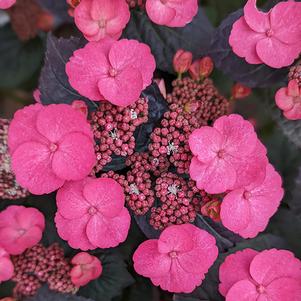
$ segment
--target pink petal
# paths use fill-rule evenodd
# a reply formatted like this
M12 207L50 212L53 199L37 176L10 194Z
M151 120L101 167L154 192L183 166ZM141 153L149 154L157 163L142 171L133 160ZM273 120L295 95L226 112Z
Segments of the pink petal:
M300 98L300 102L296 103L295 104L291 110L286 111L283 113L286 118L292 120L297 120L301 119L301 100Z
M42 230L40 231L43 231L45 227L45 220L44 216L40 211L35 208L25 208L16 213L16 220L19 226L24 229L28 229L32 227L32 226L36 226Z
M280 88L276 93L275 97L276 105L282 110L287 111L292 109L294 105L294 99L293 97L288 95L287 92L288 92L286 87L282 88Z
M250 268L250 273L254 280L261 284L265 286L269 285L274 280L284 277L289 277L301 280L301 263L299 259L295 258L293 253L285 250L280 250L272 249L270 250L266 250L255 256L251 263Z
M114 217L120 214L124 207L125 197L123 189L115 180L107 178L100 178L98 179L94 179L85 185L83 190L83 194L87 201L91 204L96 207L101 214L107 217Z
M43 106L39 104L27 106L22 109L18 110L14 115L14 117L10 124L8 134L8 144L11 155L21 143L27 142L36 141L36 142L47 143L47 141L36 129L36 122L38 113L43 109Z
M91 9L90 13L92 18L93 19L98 21L102 19L107 20L109 20L115 16L117 12L116 10L118 9L117 3L120 2L117 0L113 1L99 0L92 0L91 3Z
M0 234L1 246L10 254L19 254L23 252L24 250L22 245L16 244L17 239L19 238L20 234L17 228L9 227L1 227L0 230Z
M281 42L275 38L266 38L259 41L256 46L256 50L258 55L263 62L267 65L274 68L280 68L285 67L291 65L294 61L299 55L301 51L301 44L288 45Z
M68 180L79 180L89 175L92 169L96 162L96 158L92 139L86 135L79 132L75 132L65 136L58 146L58 150L53 154L52 165L53 170L57 176L63 179Z
M71 263L74 265L88 264L93 262L94 258L89 253L83 252L78 253L76 256L75 256L72 258Z
M159 253L158 248L158 240L151 239L153 240L148 240L141 243L135 252L133 256L134 266L135 271L139 274L145 277L152 277L164 275L168 274L170 270L171 264L171 259L168 255Z
M146 9L148 17L155 23L161 25L166 25L172 21L175 18L176 14L176 10L164 4L159 0L147 0L146 3Z
M33 226L27 230L24 235L20 236L15 242L15 246L13 251L12 249L9 254L16 255L23 253L27 248L30 248L36 245L42 239L42 235L43 233L41 228L37 226Z
M241 280L245 280L250 278L249 269L251 262L258 252L254 250L250 249L246 249L227 256L225 260L221 265L219 271L219 278L220 282L219 287L219 292L225 297L232 286L236 283Z
M16 0L0 0L0 9L7 9L14 5L16 2Z
M13 276L14 272L14 268L13 264L9 258L0 258L0 283L4 281L6 281L10 280Z
M210 162L217 157L218 150L221 150L221 146L223 141L223 139L219 131L214 128L208 126L204 126L199 129L194 130L189 137L189 143L190 149L195 156L197 156L198 160L204 163Z
M288 84L288 88L287 89L288 95L295 97L299 97L301 93L300 94L300 90L298 82L296 79L292 79L294 80L290 80Z
M125 240L128 234L129 229L130 225L130 216L128 210L124 207L119 215L113 218L107 218L98 214L93 215L87 225L86 233L88 238L91 243L99 248L106 248L115 247Z
M270 18L269 13L265 13L258 10L256 4L257 0L248 0L244 8L244 17L246 22L250 28L256 32L263 33L270 29Z
M12 169L15 173L17 182L23 187L29 190L31 193L40 195L45 194L52 192L56 190L64 184L64 180L58 177L53 173L51 165L51 154L48 148L44 145L39 143L33 142L29 142L23 144L14 151L12 158Z
M249 64L261 64L262 60L258 56L256 50L256 45L258 41L265 37L263 34L254 32L247 24L244 17L239 18L233 25L231 33L229 39L229 43L232 48L234 53L240 57L245 58Z
M248 280L241 280L233 285L228 292L226 296L226 300L229 301L238 301L237 298L239 295L239 301L257 301L259 296L259 294L256 289L256 287L253 283Z
M16 224L18 224L17 218L16 217L18 213L22 212L24 207L23 206L11 205L4 210L0 212L0 228L7 227L15 227ZM0 245L0 249L1 251L1 247Z

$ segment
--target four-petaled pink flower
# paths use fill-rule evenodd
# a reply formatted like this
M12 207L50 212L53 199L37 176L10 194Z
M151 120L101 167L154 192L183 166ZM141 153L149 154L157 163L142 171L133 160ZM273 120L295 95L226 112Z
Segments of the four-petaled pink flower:
M301 52L301 3L293 1L284 2L280 2L267 13L258 11L256 4L256 0L249 0L244 8L244 16L234 23L229 40L229 42L234 52L239 56L245 58L248 63L253 64L259 64L263 63L274 68L279 68L291 65Z
M161 25L165 25L171 27L183 27L187 24L190 23L198 11L198 0L146 0L146 10L149 17L154 23Z
M0 9L7 9L14 5L16 2L16 0L0 0Z
M31 247L37 244L41 240L43 231L45 227L45 220L43 214L35 208L27 208L23 206L17 206L13 205L6 208L4 211L0 212L0 239L1 245L9 254L16 255L23 253L26 249Z
M219 288L220 293L225 297L227 301L297 301L301 300L301 263L290 251L271 249L260 252L250 249L246 249L228 256L220 267L219 274L220 283Z
M87 97L92 100L98 101L104 99L118 106L127 106L135 102L139 97L143 89L150 85L156 65L155 60L148 45L136 41L124 39L117 41L110 39L106 39L100 43L90 42L83 48L75 51L66 66L66 72L69 78L69 81L73 88L77 90L82 95Z
M280 88L277 92L275 96L276 105L282 110L283 110L283 115L288 119L292 120L296 120L301 119L301 89L298 84L297 80L291 80L288 85L288 87Z
M284 194L282 187L282 180L279 174L274 169L272 165L268 164L266 168L266 175L264 181L260 180L245 187L234 190L230 192L225 196L221 205L221 212L220 214L223 225L229 229L245 238L252 238L265 229L270 218L275 214Z
M142 276L150 278L153 284L171 292L181 293L189 293L193 291L196 286L200 285L206 274L216 259L218 254L218 250L216 246L214 237L205 231L200 229L193 225L189 224L177 225L170 226L163 231L158 239L151 239L142 243L135 252L133 256L135 271Z
M72 258L71 262L73 266L72 270L70 272L71 280L74 285L78 287L87 285L91 280L97 279L101 274L102 272L102 266L100 260L96 257L89 254L85 252L81 252L76 255Z
M66 180L79 180L85 177L91 172L96 160L94 149L93 135L89 124L83 114L75 110L69 105L63 104L44 106L40 104L36 104L24 108L16 112L9 128L8 141L9 148L12 159L12 169L15 173L17 182L23 187L27 189L34 194L42 194L49 193L56 190L63 185Z
M67 182L58 192L56 197L58 210L55 219L58 232L61 238L68 241L69 245L73 248L78 248L84 250L115 247L126 239L130 224L130 216L128 211L124 206L125 200L125 196L122 188L115 180L102 178L96 179L89 177L83 180L75 182Z
M259 141L252 125L249 121L244 120L241 116L234 114L221 117L215 121L213 127L205 126L194 131L189 138L189 142L190 148L194 156L191 162L190 169L190 177L197 182L197 187L204 190L209 193L214 194L222 193L229 190L245 186L255 181L259 178L262 179L265 175L265 168L268 161L266 155L266 149Z
M115 39L119 39L122 33L123 28L124 29L130 18L130 13L128 5L125 0L81 0L79 4L74 11L74 15L75 23L79 29L84 35L88 41L99 41L107 37Z
M9 254L1 247L0 248L0 283L4 281L7 281L11 279L14 273L14 267L12 262L11 262Z

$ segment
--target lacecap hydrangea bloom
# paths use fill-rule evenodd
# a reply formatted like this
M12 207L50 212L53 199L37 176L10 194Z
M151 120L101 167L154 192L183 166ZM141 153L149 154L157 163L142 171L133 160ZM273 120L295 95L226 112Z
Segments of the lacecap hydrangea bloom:
M10 259L10 257L6 250L4 249L0 246L0 283L11 279L14 273L14 268L13 264Z
M99 41L107 37L115 39L119 39L122 33L122 31L128 22L130 18L130 13L128 5L125 0L81 0L77 6L74 11L74 17L75 23L79 29L84 35L88 41Z
M66 66L66 70L71 86L75 89L82 95L94 101L106 100L117 106L127 106L137 101L142 91L151 84L152 79L156 64L150 49L147 45L134 40L130 40L124 39L117 41L110 39L106 39L100 43L91 42L81 49L75 51Z
M218 250L216 246L214 237L205 231L200 229L193 225L189 224L177 225L170 226L163 231L158 239L151 239L142 243L134 253L133 258L135 271L142 276L150 278L153 284L171 292L180 293L189 293L193 291L195 287L200 285L206 274L216 259L218 254Z
M219 288L220 293L225 297L226 301L297 301L301 300L301 263L291 252L284 250L279 250L273 249L260 252L250 249L246 249L232 254L227 257L220 267L219 274L220 283Z
M16 0L0 0L0 9L7 9L14 5L16 2Z
M146 10L149 17L154 23L171 27L183 27L187 24L190 23L198 11L198 0L146 0Z
M244 8L244 15L234 23L229 40L229 42L235 54L245 59L249 64L265 64L274 68L279 68L291 65L301 52L301 3L293 1L281 2L276 5L267 13L259 11L256 6L256 0L249 0Z
M71 263L73 266L72 270L70 272L71 280L74 285L78 287L83 286L87 284L92 280L96 279L101 276L102 270L102 266L100 261L97 257L93 256L88 253L84 252L80 252L72 258Z
M125 196L122 188L114 179L100 178L97 179L88 177L83 180L74 182L67 182L63 187L58 190L56 199L58 210L55 219L58 232L61 238L68 241L69 245L73 248L78 248L84 250L115 247L126 239L129 230L130 222L130 216L128 210L124 207L125 201Z
M43 194L53 192L63 185L66 181L75 180L79 180L87 176L91 171L96 161L94 150L94 146L93 135L89 124L83 114L75 110L69 105L63 104L44 106L40 104L36 104L24 108L16 112L9 128L8 139L8 144L12 160L12 169L16 176L17 182L23 187L27 189L34 194Z
M34 208L27 208L23 206L17 206L13 205L8 207L0 213L0 244L9 254L16 255L23 253L26 249L31 247L38 243L41 239L45 226L45 219L42 213L38 210Z

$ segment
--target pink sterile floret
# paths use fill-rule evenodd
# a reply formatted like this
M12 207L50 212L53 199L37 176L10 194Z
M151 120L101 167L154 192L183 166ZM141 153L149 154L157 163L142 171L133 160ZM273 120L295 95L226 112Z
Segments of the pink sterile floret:
M9 128L8 141L9 148L12 159L12 169L16 175L17 182L22 186L34 194L44 194L54 191L63 185L66 180L78 180L87 176L91 171L96 161L94 150L93 135L88 122L83 114L75 110L69 105L63 104L44 106L40 104L36 104L24 108L16 112Z
M26 249L31 247L37 244L41 240L43 231L45 227L45 220L43 214L35 208L27 208L23 206L17 206L13 205L8 207L0 213L0 239L1 245L9 254L16 255L23 253Z
M106 39L100 43L91 42L81 49L75 51L66 66L66 70L71 86L81 94L92 100L98 101L104 99L118 106L127 106L135 102L139 97L143 89L150 85L156 65L155 60L148 45L136 41L124 39L117 41L110 39Z
M225 196L221 206L221 212L220 214L223 225L229 229L245 238L252 238L265 229L270 218L275 214L284 194L282 187L282 180L279 174L274 169L272 165L268 164L266 168L266 175L264 180L255 182L245 187L234 190L230 192Z
M216 259L218 254L218 250L216 246L214 237L205 231L200 229L193 225L189 224L177 225L170 226L163 231L158 239L147 240L140 245L133 255L134 267L137 273L145 277L149 277L155 286L159 286L163 289L171 292L182 293L189 293L193 291L196 286L200 285L206 274Z
M165 25L171 27L183 27L187 24L190 23L198 11L198 0L146 0L146 10L149 17L154 23L161 25Z
M297 80L294 79L289 82L288 87L280 88L277 92L275 96L276 105L282 110L283 110L283 115L288 119L292 120L296 120L301 119L301 89L298 84Z
M267 13L259 11L256 6L256 0L248 0L244 10L244 16L235 22L230 35L229 42L234 52L239 56L245 58L248 63L253 64L259 64L263 63L274 68L279 68L291 65L301 52L301 3L293 1L284 2L280 2Z
M67 182L58 192L56 197L58 210L55 219L58 232L62 239L67 240L69 244L72 248L78 248L84 250L115 247L126 239L130 224L130 216L128 210L124 207L125 197L122 187L113 179L102 178L96 179L89 177L83 180L75 182Z
M10 259L9 255L1 246L0 248L0 283L7 280L11 279L14 273L14 268L13 264Z
M83 286L87 284L92 280L96 279L101 275L102 271L102 266L100 260L96 257L89 254L85 252L81 252L72 258L71 262L74 266L70 272L71 280L74 285L78 287Z
M220 293L226 298L226 301L237 301L239 295L239 300L254 301L297 301L301 300L301 263L291 252L284 250L279 250L273 249L260 252L250 249L237 252L228 256L220 266L219 275L220 282L219 289Z
M0 9L7 9L14 5L16 2L16 0L0 0Z
M189 146L194 156L191 162L190 169L190 177L197 182L197 187L211 194L223 193L228 190L245 186L259 179L263 179L265 175L265 169L268 161L266 155L266 149L258 139L251 123L238 115L234 114L227 116L223 116L216 120L213 127L204 126L194 131L189 138Z
M74 15L75 23L79 29L84 35L87 40L92 41L99 41L107 37L113 38L117 40L120 38L123 29L124 29L130 18L130 13L128 5L125 0L81 0L79 4L74 11Z

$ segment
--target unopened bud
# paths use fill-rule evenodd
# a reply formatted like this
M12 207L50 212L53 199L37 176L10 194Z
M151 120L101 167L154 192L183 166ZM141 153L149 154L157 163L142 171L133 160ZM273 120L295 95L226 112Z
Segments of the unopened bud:
M195 61L190 67L189 71L190 75L194 80L198 80L206 78L210 76L214 68L214 64L211 58L207 56L201 59Z
M192 61L192 54L191 52L181 49L177 51L173 59L173 66L175 71L180 75L188 71L191 65Z
M238 83L236 83L232 88L232 98L235 99L243 99L247 97L251 94L252 91L251 88L247 87L242 84Z
M80 112L86 117L88 116L88 108L85 102L81 100L76 100L72 102L72 107L76 110Z

